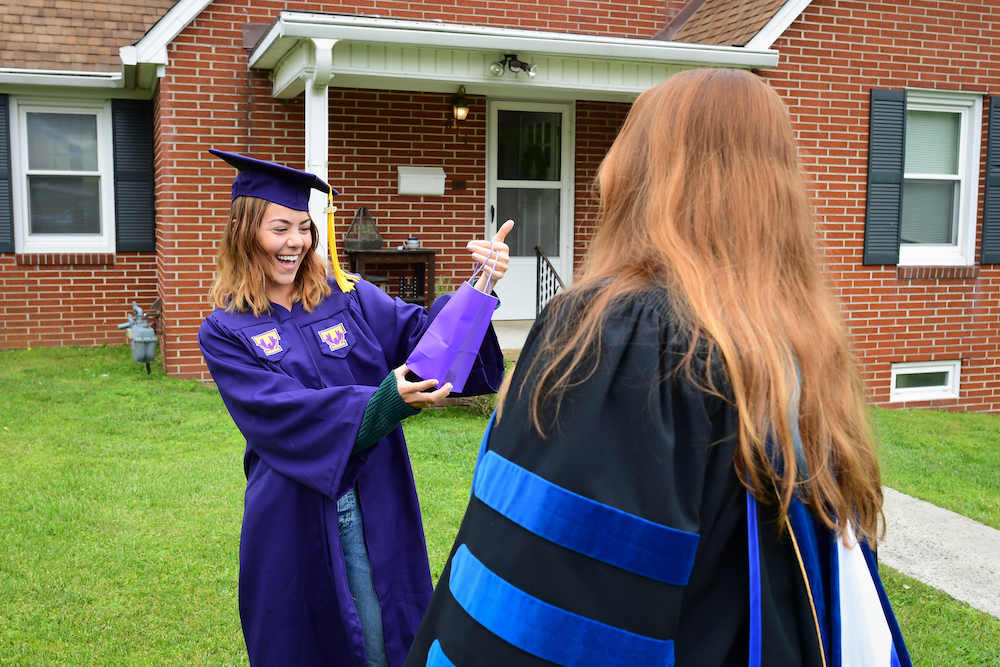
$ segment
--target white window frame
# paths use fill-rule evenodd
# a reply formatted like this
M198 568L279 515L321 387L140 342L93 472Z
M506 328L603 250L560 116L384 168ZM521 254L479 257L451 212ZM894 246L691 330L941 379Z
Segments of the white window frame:
M12 174L15 180L13 203L15 223L15 250L19 253L115 253L115 223L113 161L113 134L111 100L73 100L46 98L12 98L10 113L12 146L11 155ZM28 207L28 151L26 115L33 112L48 113L92 114L97 117L98 175L100 179L100 210L101 230L100 234L31 234Z
M979 94L945 91L923 90L907 90L907 111L947 112L960 114L960 138L958 168L960 185L957 199L956 240L955 244L900 244L899 265L970 266L974 264L982 125L983 96ZM926 175L904 173L904 179L926 179Z
M890 389L890 402L921 401L932 400L959 399L961 366L961 360L896 363L891 366ZM939 373L943 371L948 372L948 379L945 385L926 387L896 389L897 376L926 373Z

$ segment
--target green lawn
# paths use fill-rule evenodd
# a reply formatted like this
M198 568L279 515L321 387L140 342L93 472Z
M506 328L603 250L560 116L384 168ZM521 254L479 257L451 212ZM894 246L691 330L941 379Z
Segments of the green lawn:
M242 441L213 386L164 377L159 368L147 377L144 366L132 364L126 348L68 348L0 351L0 565L0 665L247 665L236 609L238 544L243 492ZM1000 416L876 411L887 484L997 526L997 462ZM472 468L486 419L468 409L428 410L404 423L423 509L433 575L439 575L468 499ZM887 569L883 577L918 665L1000 665L1000 621Z
M913 496L1000 529L1000 415L929 410L874 410L873 412L877 437L882 444L880 455L883 468L883 483L903 493Z

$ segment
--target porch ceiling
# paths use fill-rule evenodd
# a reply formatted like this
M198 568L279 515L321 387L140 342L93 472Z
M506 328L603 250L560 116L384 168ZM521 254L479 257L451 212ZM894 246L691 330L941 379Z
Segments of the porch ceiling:
M250 68L270 71L275 98L295 98L317 74L335 87L450 93L463 84L468 94L525 99L631 101L635 96L681 70L697 67L772 68L778 64L777 51L647 40L410 21L348 15L284 11L275 20L250 55ZM516 54L521 61L539 65L535 78L507 71L501 78L491 74L488 65L503 58L503 54Z

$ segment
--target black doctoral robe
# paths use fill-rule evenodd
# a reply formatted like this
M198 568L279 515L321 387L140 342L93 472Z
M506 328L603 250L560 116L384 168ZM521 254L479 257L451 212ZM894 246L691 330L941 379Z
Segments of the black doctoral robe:
M652 287L617 304L603 325L599 361L593 373L572 386L564 397L557 425L543 439L529 423L529 401L537 380L538 333L550 326L573 326L540 315L525 345L499 422L493 426L475 476L473 494L451 554L405 664L461 667L571 665L686 665L704 667L747 665L750 621L746 495L733 466L737 417L732 403L704 391L676 371L688 344L664 290ZM819 667L822 663L819 640L803 576L786 534L779 538L773 510L761 504L759 521L762 592L762 665ZM725 376L717 359L713 375L726 393ZM703 376L707 359L695 357L695 376Z

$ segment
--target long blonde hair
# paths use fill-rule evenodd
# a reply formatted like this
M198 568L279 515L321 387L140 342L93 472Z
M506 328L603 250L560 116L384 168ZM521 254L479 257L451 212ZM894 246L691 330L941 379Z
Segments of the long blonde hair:
M252 312L257 317L270 310L270 303L266 295L267 265L271 260L260 245L258 235L269 201L253 197L241 196L234 200L220 245L217 260L217 275L209 295L217 307L233 312ZM332 292L327 282L325 262L316 251L319 235L315 223L310 220L311 248L305 255L294 281L291 293L292 303L301 302L307 311L311 311Z
M738 419L735 466L742 482L764 501L777 498L783 516L797 488L797 469L790 416L795 414L808 468L807 505L831 528L839 530L850 520L856 532L876 538L882 500L879 470L868 423L863 384L854 364L841 314L825 286L818 265L811 208L799 165L793 130L782 100L763 80L743 70L687 70L639 96L598 172L597 185L600 195L598 225L583 278L550 305L549 319L573 318L573 326L554 328L543 338L536 385L531 398L531 417L540 434L553 423L563 393L593 369L602 320L617 299L657 282L665 285L691 342L682 370L693 377L691 361L696 353L721 356ZM708 391L719 393L708 374L695 380Z

